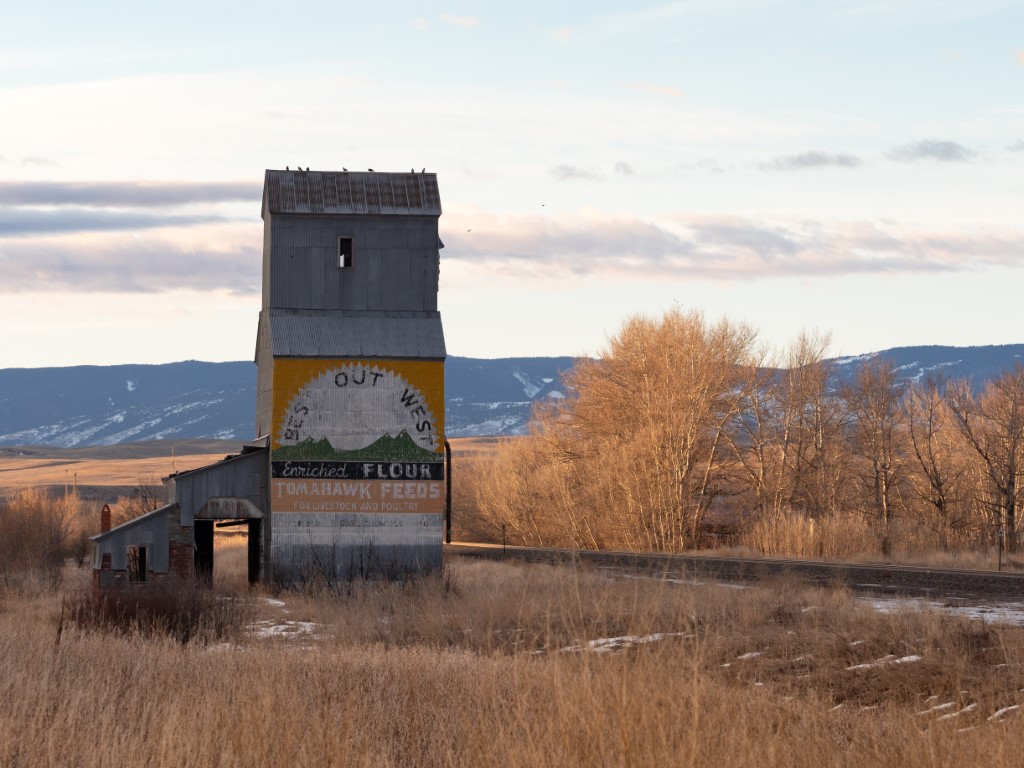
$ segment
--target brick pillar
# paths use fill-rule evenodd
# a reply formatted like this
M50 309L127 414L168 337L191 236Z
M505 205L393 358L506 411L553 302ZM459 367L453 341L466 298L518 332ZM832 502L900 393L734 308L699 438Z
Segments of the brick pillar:
M102 509L99 512L99 532L102 534L111 529L111 504L104 504ZM99 557L99 570L111 570L111 556L109 553ZM99 589L99 584L97 580L96 586L97 593ZM96 578L98 581L98 574Z

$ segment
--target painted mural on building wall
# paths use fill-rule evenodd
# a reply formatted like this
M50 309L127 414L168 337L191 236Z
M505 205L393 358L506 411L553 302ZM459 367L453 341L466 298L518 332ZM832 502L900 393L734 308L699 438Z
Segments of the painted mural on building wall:
M443 363L433 361L336 360L282 359L274 363L274 430L272 448L272 507L275 512L320 513L442 513L444 505L443 402Z

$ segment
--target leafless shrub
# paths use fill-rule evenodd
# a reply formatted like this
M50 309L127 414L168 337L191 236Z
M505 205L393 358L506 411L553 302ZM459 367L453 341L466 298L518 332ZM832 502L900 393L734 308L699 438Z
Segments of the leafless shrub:
M170 581L161 588L113 595L95 595L90 592L81 592L73 596L67 606L68 622L79 629L145 635L167 635L183 643L194 641L206 642L217 639L240 636L251 612L242 598L226 599L192 580Z
M122 496L111 506L112 516L112 526L117 526L163 506L164 500L162 484L154 478L140 478L129 496Z
M67 558L85 551L88 532L88 527L80 500L74 495L53 498L41 489L27 489L17 493L0 506L0 577L8 588L23 578L43 576L53 585L59 583L63 566Z
M837 513L815 517L795 511L784 511L777 514L759 516L753 519L741 538L741 544L758 553L771 556L785 556L812 559L839 560L852 560L879 553L879 533L863 516Z

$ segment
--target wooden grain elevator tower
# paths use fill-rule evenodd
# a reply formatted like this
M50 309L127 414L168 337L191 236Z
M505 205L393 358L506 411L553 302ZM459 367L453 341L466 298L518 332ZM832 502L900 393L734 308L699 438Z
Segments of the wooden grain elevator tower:
M266 170L263 197L263 295L257 336L257 431L269 444L269 512L264 521L270 568L275 581L296 582L316 573L335 580L367 575L395 575L440 567L444 502L444 339L438 306L440 200L435 174Z

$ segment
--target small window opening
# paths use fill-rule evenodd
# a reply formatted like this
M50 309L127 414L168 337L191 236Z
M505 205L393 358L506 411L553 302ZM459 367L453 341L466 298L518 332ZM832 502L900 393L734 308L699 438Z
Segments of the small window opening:
M128 546L127 559L128 580L131 582L144 582L147 578L147 561L146 552L147 548L144 546Z
M339 268L351 268L353 255L353 238L349 237L338 237L338 246Z

